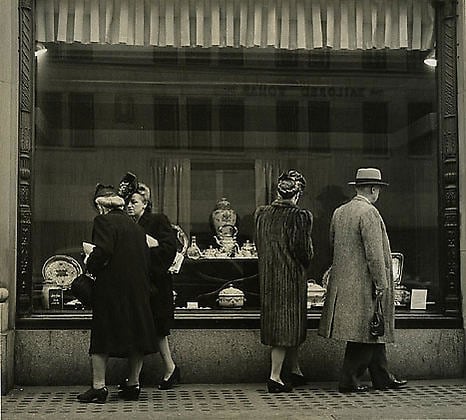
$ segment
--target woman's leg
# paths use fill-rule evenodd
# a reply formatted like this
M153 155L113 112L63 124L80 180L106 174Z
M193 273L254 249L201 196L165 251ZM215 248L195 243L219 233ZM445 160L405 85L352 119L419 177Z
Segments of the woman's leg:
M157 339L158 344L161 357L163 361L165 369L163 380L168 380L174 371L176 366L173 360L171 352L169 345L168 336L158 336Z
M271 368L270 379L276 382L283 384L283 382L281 379L281 372L286 353L286 347L272 347L271 352Z
M298 352L299 346L295 346L297 347L291 347L287 349L287 356L291 373L293 373L301 376L303 375L299 364Z
M139 379L143 364L143 353L133 353L128 357L129 373L127 385L130 386L139 385Z
M107 354L92 354L91 357L92 368L93 378L93 389L100 389L104 387L106 383L105 379L108 356Z

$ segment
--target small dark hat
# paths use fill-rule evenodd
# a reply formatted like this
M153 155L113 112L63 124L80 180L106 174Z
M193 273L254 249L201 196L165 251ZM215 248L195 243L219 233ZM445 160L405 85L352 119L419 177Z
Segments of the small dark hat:
M379 185L388 186L389 184L382 180L381 171L376 168L358 168L355 181L348 182L349 185Z
M137 176L131 172L127 172L124 176L119 183L118 194L121 197L126 201L128 201L132 194L136 191L138 187L138 183Z
M94 197L94 203L97 198L102 197L108 197L117 195L116 191L112 185L104 185L100 183L98 183L95 190Z
M278 181L277 190L280 196L284 198L290 198L298 193L302 193L305 189L306 183L304 176L295 170L289 170L279 175Z
M95 190L93 201L93 205L97 210L97 203L109 208L114 208L119 207L124 205L124 201L122 197L118 196L117 192L112 185L105 185L98 183Z

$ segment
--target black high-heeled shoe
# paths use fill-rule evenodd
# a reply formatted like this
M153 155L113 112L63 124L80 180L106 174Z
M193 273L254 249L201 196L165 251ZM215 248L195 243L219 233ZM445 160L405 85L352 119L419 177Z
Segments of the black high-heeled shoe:
M105 403L108 395L108 391L107 387L103 387L99 389L96 389L92 387L85 392L77 396L78 401L82 402L83 403L101 403L101 404Z
M289 375L289 379L292 385L295 386L302 386L307 384L308 382L307 378L305 376L298 374L294 373L290 373Z
M282 384L271 379L267 379L267 389L269 393L280 393L284 392L287 393L292 391L292 387L291 384L287 383Z
M172 387L180 382L180 370L177 365L176 367L175 365L175 369L167 380L162 379L159 384L157 389L163 390L167 390L172 388Z
M127 401L135 401L139 399L139 397L141 389L139 384L135 385L128 385L127 382L124 385L120 383L119 388L118 397Z

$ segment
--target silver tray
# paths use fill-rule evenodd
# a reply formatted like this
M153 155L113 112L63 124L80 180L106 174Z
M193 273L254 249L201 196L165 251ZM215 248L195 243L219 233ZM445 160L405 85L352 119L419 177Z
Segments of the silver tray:
M70 287L71 283L75 278L83 273L82 267L75 258L65 255L54 255L46 260L42 268L42 274L46 283L53 283L62 288L66 289Z

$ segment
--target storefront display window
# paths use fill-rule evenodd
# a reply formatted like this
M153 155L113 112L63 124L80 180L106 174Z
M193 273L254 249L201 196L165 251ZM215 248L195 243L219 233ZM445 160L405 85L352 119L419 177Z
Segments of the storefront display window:
M34 153L33 238L34 310L80 310L66 288L69 270L77 270L75 261L81 262L81 242L89 241L94 213L90 200L96 182L116 183L129 170L153 188L155 210L165 212L190 241L194 236L202 255L199 259L186 256L179 273L174 275L178 306L219 308L218 292L232 284L245 294L244 308L258 308L257 262L254 247L254 209L274 199L274 181L281 170L297 167L310 182L302 204L313 212L316 255L308 274L314 284L322 284L322 276L330 264L327 238L331 212L354 193L347 184L358 166L379 166L391 183L378 204L387 224L394 251L404 254L403 283L407 288L428 288L428 307L434 309L438 299L437 182L436 72L412 62L421 58L417 51L393 50L376 57L371 51L288 51L283 55L272 49L227 51L220 49L163 49L164 60L158 61L158 50L148 47L46 44L47 54L37 59L36 130ZM223 204L235 212L234 230L220 238L211 218L214 210Z
M300 204L313 212L315 256L308 273L310 312L318 315L325 286L324 274L329 267L328 230L332 211L355 193L347 184L359 166L378 166L391 184L377 204L385 220L400 277L397 281L397 307L408 314L412 289L427 290L426 313L445 313L456 308L455 231L451 211L456 206L450 167L455 158L450 133L451 114L449 71L424 65L424 58L440 51L445 66L453 63L444 47L453 31L446 20L437 19L446 35L436 36L436 13L431 2L420 0L392 4L373 1L348 3L338 0L330 3L274 0L252 4L188 2L70 2L36 0L34 15L37 56L34 60L34 127L31 148L23 139L20 143L20 213L18 302L21 313L69 315L88 312L68 291L69 282L83 269L82 242L90 239L94 211L90 201L96 182L116 184L128 170L152 188L155 211L165 212L177 230L183 260L172 267L176 294L175 301L181 312L206 307L213 314L233 309L237 312L258 311L257 257L254 242L254 210L274 199L274 183L281 170L295 167L308 178L308 188ZM235 221L222 228L214 223L218 210L233 214ZM32 163L30 180L26 177L29 157ZM29 20L21 18L26 36ZM23 83L21 91L27 95L29 83ZM24 114L19 127L28 127Z

